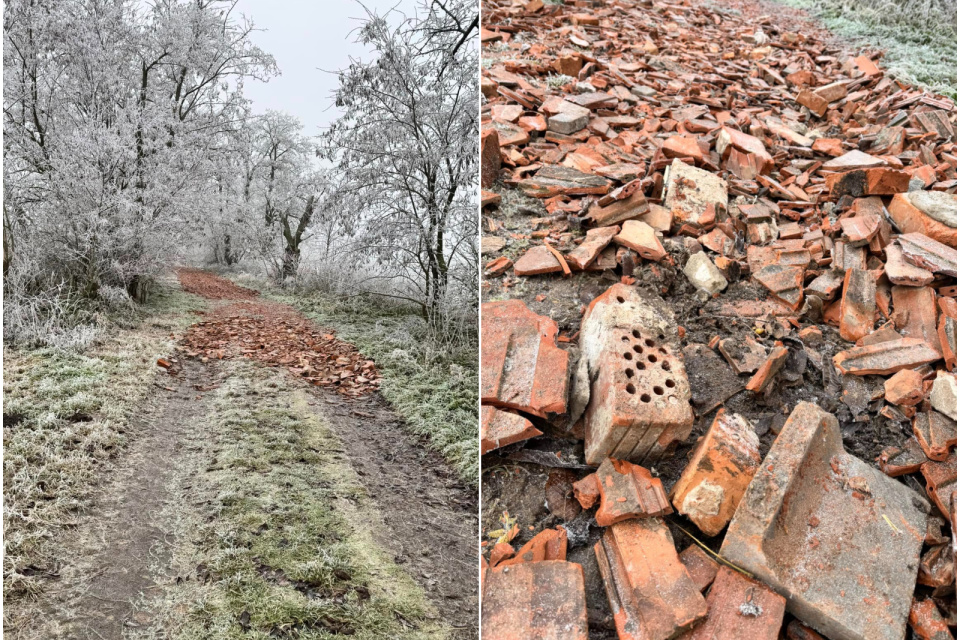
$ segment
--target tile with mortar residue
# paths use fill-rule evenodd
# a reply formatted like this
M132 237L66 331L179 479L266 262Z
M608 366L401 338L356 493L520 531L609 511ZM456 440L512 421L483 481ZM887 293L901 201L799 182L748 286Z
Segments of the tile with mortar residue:
M745 569L787 599L787 611L826 636L840 640L903 640L930 506L918 493L844 451L837 419L814 404L803 402L796 406L751 483L729 527L720 552L725 559Z
M728 524L760 463L759 440L752 425L745 417L720 408L706 433L697 445L688 463L671 492L671 499L678 513L685 515L707 536L715 536Z

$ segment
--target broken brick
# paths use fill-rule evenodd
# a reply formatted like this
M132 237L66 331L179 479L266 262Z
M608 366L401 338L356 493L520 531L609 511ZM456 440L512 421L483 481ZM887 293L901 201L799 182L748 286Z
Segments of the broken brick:
M560 195L574 196L579 195L603 195L609 191L611 183L604 178L566 167L554 165L547 165L540 169L535 176L520 181L518 186L522 192L529 196L539 198L548 198Z
M843 450L838 420L812 403L802 402L794 409L747 490L727 532L719 554L750 573L787 599L787 611L827 636L852 640L902 640L913 595L927 515L925 504L914 491Z
M758 173L763 174L769 173L774 168L774 160L767 151L762 141L755 137L732 128L724 126L717 135L716 142L716 150L724 160L732 149L752 156L757 159Z
M657 461L663 453L689 435L693 422L689 386L682 360L674 353L676 329L666 305L640 295L636 288L616 283L592 302L584 315L580 335L581 356L576 378L576 396L584 398L585 456L587 464L597 465L609 457L647 464Z
M894 243L889 245L885 248L886 260L884 267L885 272L890 281L895 285L918 286L924 286L930 284L935 277L930 271L905 262L900 246Z
M582 566L562 560L524 563L487 570L484 579L481 611L481 632L483 640L527 640L532 637L547 640L588 640L587 611Z
M594 547L595 552L620 640L668 640L693 627L707 616L707 603L678 558L669 529L657 518L645 518L617 523L607 529L602 539Z
M732 638L756 640L779 640L786 604L786 599L763 585L726 566L721 566L707 597L708 612L706 620L694 630L678 636L678 640L715 640L719 638Z
M951 543L933 545L922 557L918 579L919 584L933 588L935 595L946 595L953 592L956 579L956 558Z
M698 444L671 493L671 499L678 512L688 517L707 536L715 536L725 527L732 517L746 488L760 464L759 440L751 424L740 415L727 412L721 407L710 427Z
M481 441L481 454L485 454L492 450L517 442L541 435L543 433L535 428L530 421L514 413L497 409L491 406L482 406L481 411L481 423L480 427Z
M563 414L566 410L568 354L556 346L557 326L552 320L534 313L520 300L483 303L481 310L481 399L483 403L517 410L543 417L549 414Z

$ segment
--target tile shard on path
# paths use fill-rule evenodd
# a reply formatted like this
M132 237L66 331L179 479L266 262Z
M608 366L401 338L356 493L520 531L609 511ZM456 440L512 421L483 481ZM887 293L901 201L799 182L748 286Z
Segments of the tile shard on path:
M843 640L902 640L912 599L929 505L917 493L844 451L836 418L812 403L798 403L748 488L728 530L719 554L746 570L787 599L787 611L828 637Z
M588 640L587 610L582 567L576 563L555 560L553 561L529 562L489 569L485 573L481 606L481 627L483 640L527 640L532 637L547 640Z
M563 414L566 410L568 353L556 346L558 327L551 319L533 313L521 300L483 303L481 311L481 403L506 408L511 408L542 417L552 414Z
M711 425L693 452L689 462L671 492L671 499L678 513L685 515L706 535L712 537L716 535L729 523L746 489L760 464L759 441L752 425L744 417L720 408Z
M692 631L679 635L677 640L716 640L723 638L746 640L778 640L784 616L786 599L763 585L726 566L721 566L707 596L708 613L705 621Z
M708 610L706 601L680 561L670 531L659 518L644 518L617 523L606 529L603 538L594 547L595 552L619 638L623 640L668 640L693 627L705 618Z

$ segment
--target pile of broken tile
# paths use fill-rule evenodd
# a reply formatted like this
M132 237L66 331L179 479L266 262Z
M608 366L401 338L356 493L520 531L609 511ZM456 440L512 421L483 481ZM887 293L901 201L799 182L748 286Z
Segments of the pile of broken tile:
M484 285L481 382L484 503L512 513L511 495L494 486L490 469L500 469L503 483L552 468L543 496L555 523L513 522L484 543L482 625L484 638L717 638L873 640L952 638L956 625L956 107L951 100L896 82L879 67L880 54L850 54L794 14L762 16L751 3L634 2L545 4L539 0L483 0L482 147ZM876 423L888 425L879 457L856 455L846 448ZM771 427L732 407L776 407ZM592 603L591 582L604 585L605 610ZM703 362L719 363L709 376L687 374ZM684 328L675 318L694 309Z

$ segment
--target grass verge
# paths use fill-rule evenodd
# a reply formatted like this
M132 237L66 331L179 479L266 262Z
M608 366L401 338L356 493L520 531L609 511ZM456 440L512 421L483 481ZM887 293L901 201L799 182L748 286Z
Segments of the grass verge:
M404 307L384 303L383 298L361 297L346 298L317 291L286 291L275 288L261 280L244 277L237 280L243 285L258 289L265 296L292 306L320 325L335 330L340 338L355 345L364 356L375 361L382 376L381 391L413 432L426 437L433 448L440 452L466 482L476 487L478 466L479 344L476 327L453 336L432 333L422 318Z
M203 430L197 429L198 464L181 504L200 505L181 517L179 540L190 541L175 552L175 564L192 577L176 581L168 590L162 608L165 612L150 630L137 636L179 639L265 640L278 637L311 640L347 635L359 638L433 638L446 636L445 630L430 618L435 615L420 587L374 542L372 531L379 520L330 428L309 405L316 400L282 373L244 360L222 364L229 376L218 390Z
M886 51L882 63L897 79L926 88L957 100L957 8L955 0L906 0L895 2L891 0L775 0L782 4L805 10L820 19L831 32L862 47L877 48Z
M54 348L23 349L4 347L3 372L4 404L3 410L4 548L4 601L42 590L46 578L55 575L62 560L57 545L62 530L76 522L103 472L126 443L130 415L149 391L156 372L155 359L172 351L171 333L178 331L191 321L189 311L205 308L203 300L181 291L175 284L163 284L151 302L124 320L124 328L119 328L103 341L82 351Z

